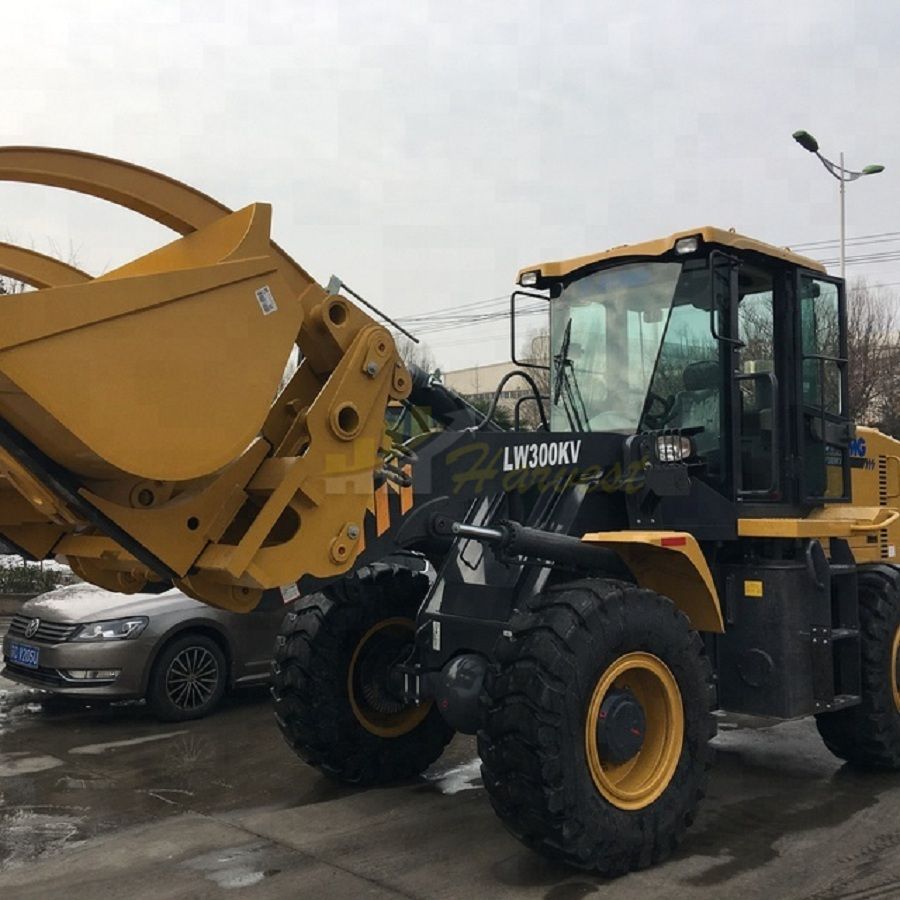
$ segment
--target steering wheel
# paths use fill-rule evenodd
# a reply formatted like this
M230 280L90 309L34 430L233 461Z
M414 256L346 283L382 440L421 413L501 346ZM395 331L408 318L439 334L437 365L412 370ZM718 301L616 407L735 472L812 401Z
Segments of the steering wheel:
M675 404L675 397L665 398L655 392L649 391L647 394L644 408L643 419L644 423L652 430L660 429L665 423ZM655 405L659 405L662 409L656 413L651 412L651 411Z

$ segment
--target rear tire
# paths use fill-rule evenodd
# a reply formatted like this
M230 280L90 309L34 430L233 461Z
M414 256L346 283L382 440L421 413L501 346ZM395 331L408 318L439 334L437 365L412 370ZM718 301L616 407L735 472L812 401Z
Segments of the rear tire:
M825 744L834 755L860 768L900 770L900 573L882 568L861 569L859 576L860 625L862 666L862 697L858 706L816 716L816 724Z
M666 598L624 582L596 579L548 590L533 611L517 614L510 623L511 636L501 639L485 684L486 714L478 737L484 783L496 812L510 831L526 845L555 860L613 878L664 860L680 842L705 792L713 756L709 741L716 731L710 711L712 674L702 641L683 614ZM623 728L621 697L631 698ZM643 713L636 713L632 702L636 698Z
M337 781L359 785L377 785L407 779L422 772L441 755L454 733L431 703L408 707L396 700L381 676L413 640L416 613L428 589L428 576L397 566L377 565L367 567L358 575L304 599L294 611L288 614L276 643L272 673L272 689L276 719L286 741L300 758Z
M187 633L174 639L163 647L153 665L146 701L156 717L164 721L185 721L204 717L216 708L224 695L227 679L227 663L221 648L211 637L197 633Z

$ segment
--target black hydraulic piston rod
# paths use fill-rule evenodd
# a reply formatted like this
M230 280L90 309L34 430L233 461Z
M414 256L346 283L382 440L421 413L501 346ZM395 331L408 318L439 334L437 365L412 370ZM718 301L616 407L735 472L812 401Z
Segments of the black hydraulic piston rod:
M621 568L621 561L613 551L581 540L574 536L550 532L510 522L499 523L497 527L483 527L454 522L450 524L450 533L461 538L467 538L494 545L510 556L522 556L545 560L571 567L589 570L616 570Z

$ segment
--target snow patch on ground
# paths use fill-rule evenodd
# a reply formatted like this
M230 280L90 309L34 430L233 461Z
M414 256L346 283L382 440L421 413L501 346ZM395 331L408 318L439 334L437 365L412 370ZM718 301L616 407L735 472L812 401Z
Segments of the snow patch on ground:
M84 842L74 840L78 834L85 817L72 813L68 807L56 808L48 806L27 806L0 812L0 831L4 836L4 841L0 848L0 858L4 869L13 869L21 867L52 853L78 846Z
M19 685L0 676L0 710L8 710L21 705L42 699L45 695L42 690Z
M77 755L102 755L105 751L156 741L168 739L188 733L185 729L174 732L164 733L117 741L85 745L73 748L68 753Z
M476 757L472 760L444 771L430 771L423 776L433 784L443 794L451 795L467 790L478 789L483 786L480 769L481 765L480 759Z
M63 761L55 757L47 755L30 756L22 753L13 753L5 756L0 762L0 778L18 776L40 772L63 765Z
M204 877L224 890L240 889L254 885L264 880L267 876L279 873L296 865L295 856L284 848L278 847L266 841L258 841L246 845L209 852L182 864L186 867L202 873Z

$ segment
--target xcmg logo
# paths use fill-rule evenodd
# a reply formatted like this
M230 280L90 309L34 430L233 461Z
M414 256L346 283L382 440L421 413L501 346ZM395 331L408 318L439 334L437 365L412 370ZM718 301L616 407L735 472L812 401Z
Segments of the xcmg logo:
M849 447L849 453L851 457L865 458L866 454L866 442L864 438L856 438L851 441Z

